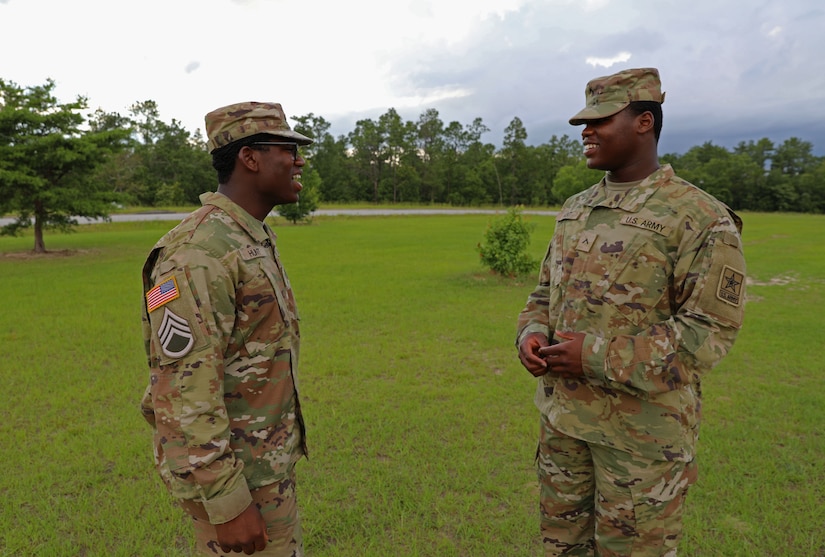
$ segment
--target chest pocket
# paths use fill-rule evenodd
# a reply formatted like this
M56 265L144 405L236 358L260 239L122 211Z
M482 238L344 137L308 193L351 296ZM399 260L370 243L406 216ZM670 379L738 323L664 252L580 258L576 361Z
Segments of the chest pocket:
M289 288L282 274L275 269L273 269L266 265L262 264L260 269L266 277L273 292L276 297L278 307L282 319L287 326L290 326L293 322L297 320L297 311L289 296Z
M249 338L261 333L264 337L270 337L272 327L283 328L287 326L282 301L274 282L262 265L255 265L250 267L249 274L244 282L239 286L236 298L236 314L240 327L247 330L247 337L245 341L260 341L264 339ZM265 334L262 329L269 329Z
M646 322L651 311L657 307L667 309L669 305L666 297L670 264L668 259L657 247L652 234L630 230L615 230L615 235L597 238L589 252L577 252L572 274L574 287L585 292L588 305L608 306L635 326L641 326Z

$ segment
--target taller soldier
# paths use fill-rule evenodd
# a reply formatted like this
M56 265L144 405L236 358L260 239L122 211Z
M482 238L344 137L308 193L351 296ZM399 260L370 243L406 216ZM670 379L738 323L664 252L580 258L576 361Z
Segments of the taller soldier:
M586 107L569 120L572 125L582 125L583 151L588 167L607 171L602 181L566 201L556 220L556 227L541 269L539 281L518 318L517 342L521 364L539 379L535 399L542 420L537 458L540 487L541 533L546 555L675 556L682 529L683 501L697 476L696 449L700 419L702 377L729 352L743 323L745 272L740 219L713 196L675 176L670 165L660 165L657 153L664 97L657 69L641 67L594 79L586 86Z
M171 494L194 519L198 552L211 556L234 552L282 557L302 556L302 538L295 494L295 462L306 454L303 421L297 386L299 343L298 313L291 287L276 247L276 236L264 220L276 205L297 202L301 185L299 181L304 161L297 149L313 141L291 129L279 103L244 102L220 108L205 115L206 130L218 181L217 192L202 194L201 206L155 244L143 268L144 301L143 328L150 378L141 406L144 417L153 426L156 465Z

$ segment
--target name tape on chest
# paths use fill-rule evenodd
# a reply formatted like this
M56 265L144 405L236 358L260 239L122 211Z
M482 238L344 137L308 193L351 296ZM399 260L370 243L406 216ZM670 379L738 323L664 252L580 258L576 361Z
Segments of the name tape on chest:
M671 232L671 227L652 219L635 215L626 215L620 220L620 224L632 226L652 231L661 235L668 236Z
M266 253L263 247L259 246L247 246L240 249L240 253L243 260L246 261L257 258L264 257Z

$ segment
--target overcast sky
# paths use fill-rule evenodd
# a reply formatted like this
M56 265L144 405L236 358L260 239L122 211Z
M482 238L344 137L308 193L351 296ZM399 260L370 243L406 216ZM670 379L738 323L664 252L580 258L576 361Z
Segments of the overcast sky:
M768 137L777 144L792 136L813 143L815 155L825 155L825 1L816 0L143 0L0 0L0 78L25 86L43 85L48 77L57 81L56 95L64 103L86 95L90 107L125 114L134 101L155 100L165 121L178 120L187 130L203 129L203 114L215 108L243 100L280 101L290 117L312 113L325 117L334 136L351 132L358 118L376 118L394 107L404 119L416 121L425 109L435 108L446 125L454 120L468 126L478 116L492 131L481 138L500 147L503 131L515 116L523 121L531 145L545 142L553 135L579 138L581 128L570 126L566 120L583 106L586 81L630 67L659 67L667 97L660 153L679 153L708 141L730 148L740 142Z

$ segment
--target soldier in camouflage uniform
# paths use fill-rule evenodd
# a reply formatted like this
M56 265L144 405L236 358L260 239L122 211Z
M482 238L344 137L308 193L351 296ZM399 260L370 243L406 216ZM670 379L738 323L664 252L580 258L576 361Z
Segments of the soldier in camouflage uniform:
M541 533L546 555L675 556L681 533L683 501L696 476L695 452L700 420L701 378L729 352L743 322L745 267L740 234L742 221L720 201L676 176L670 166L658 163L657 147L664 98L657 69L643 67L592 80L586 87L587 106L569 120L573 126L583 124L583 151L588 167L607 171L602 181L565 201L535 287L518 319L517 345L521 364L539 379L535 399L542 420L537 459L540 487Z
M154 429L155 462L171 494L194 519L197 547L202 554L211 556L234 552L285 557L298 557L304 553L295 495L295 463L307 452L297 384L299 341L298 314L292 290L276 249L276 236L264 220L275 205L297 202L303 161L297 147L313 141L290 129L280 104L247 102L220 108L205 116L206 131L219 183L217 191L201 195L202 206L162 238L150 252L143 270L144 299L143 328L150 378L140 409Z

